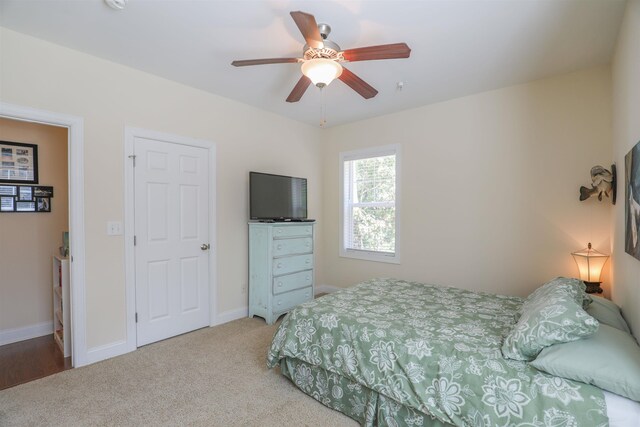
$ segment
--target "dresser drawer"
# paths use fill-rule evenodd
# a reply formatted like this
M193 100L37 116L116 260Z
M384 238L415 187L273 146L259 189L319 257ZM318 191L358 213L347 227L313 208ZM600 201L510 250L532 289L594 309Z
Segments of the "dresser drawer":
M312 287L308 287L301 289L292 291L274 296L272 308L274 314L290 310L292 308L304 302L308 301L312 299Z
M272 245L273 255L274 257L293 254L301 254L313 252L313 242L311 237L307 237L305 238L295 238L274 240Z
M274 276L277 276L305 270L313 268L313 254L308 254L306 255L298 255L289 257L273 259L273 264L272 271Z
M311 286L313 281L313 270L308 270L297 273L275 277L273 280L273 295L305 287Z
M273 232L274 238L282 238L298 236L312 236L312 225L295 225L293 226L275 226Z

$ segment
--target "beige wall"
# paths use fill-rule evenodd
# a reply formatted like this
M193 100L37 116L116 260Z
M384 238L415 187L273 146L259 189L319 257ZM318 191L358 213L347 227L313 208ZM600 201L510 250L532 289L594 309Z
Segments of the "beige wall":
M0 140L36 144L38 145L38 159L39 185L54 186L54 196L51 200L51 213L0 213L0 332L12 329L28 327L53 321L52 300L52 255L58 254L58 247L62 245L62 232L68 230L67 129L0 118Z
M125 340L124 242L122 236L106 236L106 221L123 219L124 188L123 145L125 125L213 141L217 146L217 255L218 313L239 309L247 306L247 295L242 293L242 286L247 283L248 171L253 170L307 177L309 181L309 215L318 219L318 235L322 234L323 221L320 207L322 194L320 129L287 119L217 96L8 30L2 29L0 35L2 57L0 72L0 100L11 103L84 117L85 167L86 274L87 342L89 349ZM319 270L317 280L324 281Z
M614 279L613 300L620 305L626 318L629 322L636 338L640 340L640 261L625 253L625 218L624 157L634 145L640 141L640 1L633 0L628 3L612 67L613 85L613 157L619 168L618 182L620 202L616 205L614 219L613 252L613 273Z
M578 186L588 184L591 165L611 163L611 90L609 66L471 96L323 131L223 98L8 30L1 30L0 100L85 118L85 187L87 323L87 347L94 348L119 341L125 338L124 245L122 237L106 236L106 221L123 219L123 133L126 125L210 140L217 144L218 313L246 307L247 296L240 290L247 280L247 178L249 169L308 177L310 189L309 215L318 219L317 283L343 287L373 276L390 276L522 296L555 274L576 275L576 267L569 253L591 241L598 250L609 251L611 205L593 200L578 202ZM393 143L402 145L402 265L394 265L338 258L338 155L339 151Z
M596 249L609 252L611 203L600 203L593 199L583 202L578 201L579 187L590 183L590 168L596 164L611 165L610 67L603 67L475 95L330 129L325 136L324 263L332 267L325 270L326 284L343 287L371 277L395 277L506 294L524 295L555 275L577 275L577 269L569 252L585 247L590 240ZM398 143L402 151L401 200L401 265L339 258L339 151Z

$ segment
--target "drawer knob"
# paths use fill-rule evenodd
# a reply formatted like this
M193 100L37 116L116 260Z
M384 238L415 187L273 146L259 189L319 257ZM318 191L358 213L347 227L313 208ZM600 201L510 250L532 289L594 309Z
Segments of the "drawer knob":
M282 303L282 301L278 301L278 305L279 307Z
M277 268L281 268L282 266L281 262L280 264L279 262L277 265Z
M278 244L277 247L278 250L281 250L282 249L282 245Z
M308 259L304 262L307 264L310 264L311 261Z
M310 276L306 276L306 280L310 280Z
M282 287L282 282L278 282L278 287Z
M310 247L310 242L307 242L306 245L308 247Z
M282 232L281 228L280 230L279 228L277 231L278 234L281 234Z

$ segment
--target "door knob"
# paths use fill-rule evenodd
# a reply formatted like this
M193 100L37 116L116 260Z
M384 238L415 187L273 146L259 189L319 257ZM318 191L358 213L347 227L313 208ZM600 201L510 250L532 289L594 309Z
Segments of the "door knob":
M206 250L210 249L210 244L202 244L201 246L201 250L205 251Z

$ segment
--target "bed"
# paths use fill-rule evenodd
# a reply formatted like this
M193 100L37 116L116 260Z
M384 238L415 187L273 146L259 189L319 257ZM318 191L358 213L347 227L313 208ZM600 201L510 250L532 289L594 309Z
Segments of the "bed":
M612 400L598 387L548 374L533 367L526 361L505 359L501 350L504 339L520 316L524 299L391 279L375 279L298 306L283 319L274 336L267 358L269 368L277 367L302 391L327 406L342 412L365 426L379 425L438 426L608 426L607 403ZM627 412L638 407L613 399Z

